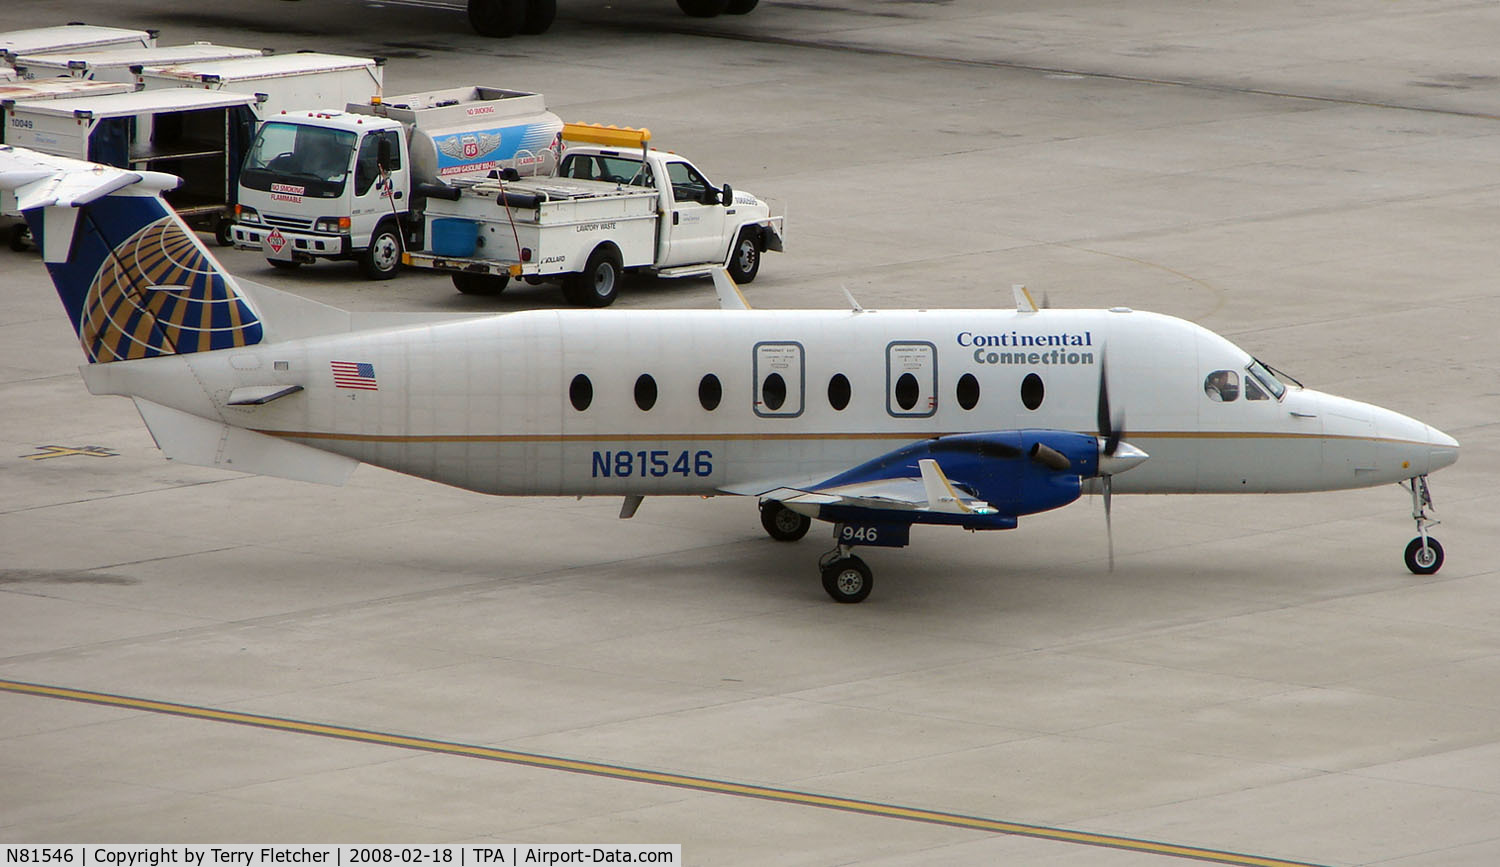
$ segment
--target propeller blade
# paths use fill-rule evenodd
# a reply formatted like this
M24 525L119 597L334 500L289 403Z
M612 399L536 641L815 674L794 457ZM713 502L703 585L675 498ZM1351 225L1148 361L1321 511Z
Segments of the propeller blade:
M1124 435L1124 415L1123 410L1117 417L1111 415L1108 393L1107 362L1104 354L1101 350L1100 365L1100 379L1097 412L1097 422L1100 439L1104 440L1103 456L1114 456Z
M1112 475L1104 475L1102 479L1103 499L1106 522L1109 572L1113 572L1114 566L1114 558L1112 528L1111 503Z
M1105 355L1101 350L1096 424L1100 438L1108 440L1112 429L1107 383L1107 369Z

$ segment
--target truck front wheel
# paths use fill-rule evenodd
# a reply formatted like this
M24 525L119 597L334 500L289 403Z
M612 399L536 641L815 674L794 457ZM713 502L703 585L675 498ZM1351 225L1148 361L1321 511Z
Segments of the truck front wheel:
M492 37L509 37L521 31L527 22L529 7L528 0L468 0L467 11L471 26L481 35Z
M359 259L360 268L366 278L372 280L385 280L395 277L400 265L401 257L401 245L395 226L389 222L379 226L373 234L368 248L361 253Z
M749 284L757 276L761 258L761 251L758 237L759 233L751 227L745 227L740 232L733 248L727 270L733 280L740 284Z
M622 264L619 253L612 246L602 245L591 252L583 272L567 276L563 285L565 297L572 304L589 307L603 307L611 305L618 295Z
M725 12L730 4L730 0L676 0L680 8L687 16L705 18L714 17Z

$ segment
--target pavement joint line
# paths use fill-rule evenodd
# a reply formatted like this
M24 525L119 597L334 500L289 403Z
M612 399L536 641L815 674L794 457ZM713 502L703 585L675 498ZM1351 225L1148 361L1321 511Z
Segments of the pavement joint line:
M862 45L833 41L821 41L814 37L778 36L759 33L740 33L712 31L680 26L662 31L682 35L818 50L841 51L860 55L897 57L920 61L983 68L1007 69L1040 73L1224 93L1272 97L1327 104L1444 115L1489 120L1500 120L1500 114L1482 111L1396 103L1356 97L1314 94L1203 81L1182 80L1155 76L1048 66L1014 60L948 57L873 45Z
M1295 861L1122 836L1045 826L708 778L384 732L49 685L0 679L0 692L51 698L387 746L396 748L489 760L508 764L755 799L1023 837L1166 856L1211 863L1263 867L1321 867L1310 862Z

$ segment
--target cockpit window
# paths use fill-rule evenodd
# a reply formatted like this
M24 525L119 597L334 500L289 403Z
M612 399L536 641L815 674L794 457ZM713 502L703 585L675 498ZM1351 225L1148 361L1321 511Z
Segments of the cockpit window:
M1248 373L1279 400L1284 395L1286 387L1266 366L1257 360L1252 359L1251 364L1247 366Z
M1261 401L1268 400L1269 396L1266 392L1257 382L1255 378L1248 375L1245 379L1245 396L1247 400L1254 401Z
M1204 387L1205 392L1209 399L1216 402L1233 402L1239 397L1239 378L1236 372L1229 370L1219 370L1209 374L1205 380Z

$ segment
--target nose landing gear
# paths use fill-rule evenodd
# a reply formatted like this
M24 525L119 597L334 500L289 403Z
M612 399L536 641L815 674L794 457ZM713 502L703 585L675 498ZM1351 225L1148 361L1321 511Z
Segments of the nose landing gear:
M1428 529L1441 523L1428 517L1427 510L1433 506L1426 474L1409 479L1401 485L1410 491L1412 498L1412 518L1416 523L1418 535L1406 547L1404 557L1408 569L1415 574L1428 575L1436 573L1444 563L1444 549L1437 540L1428 535Z

